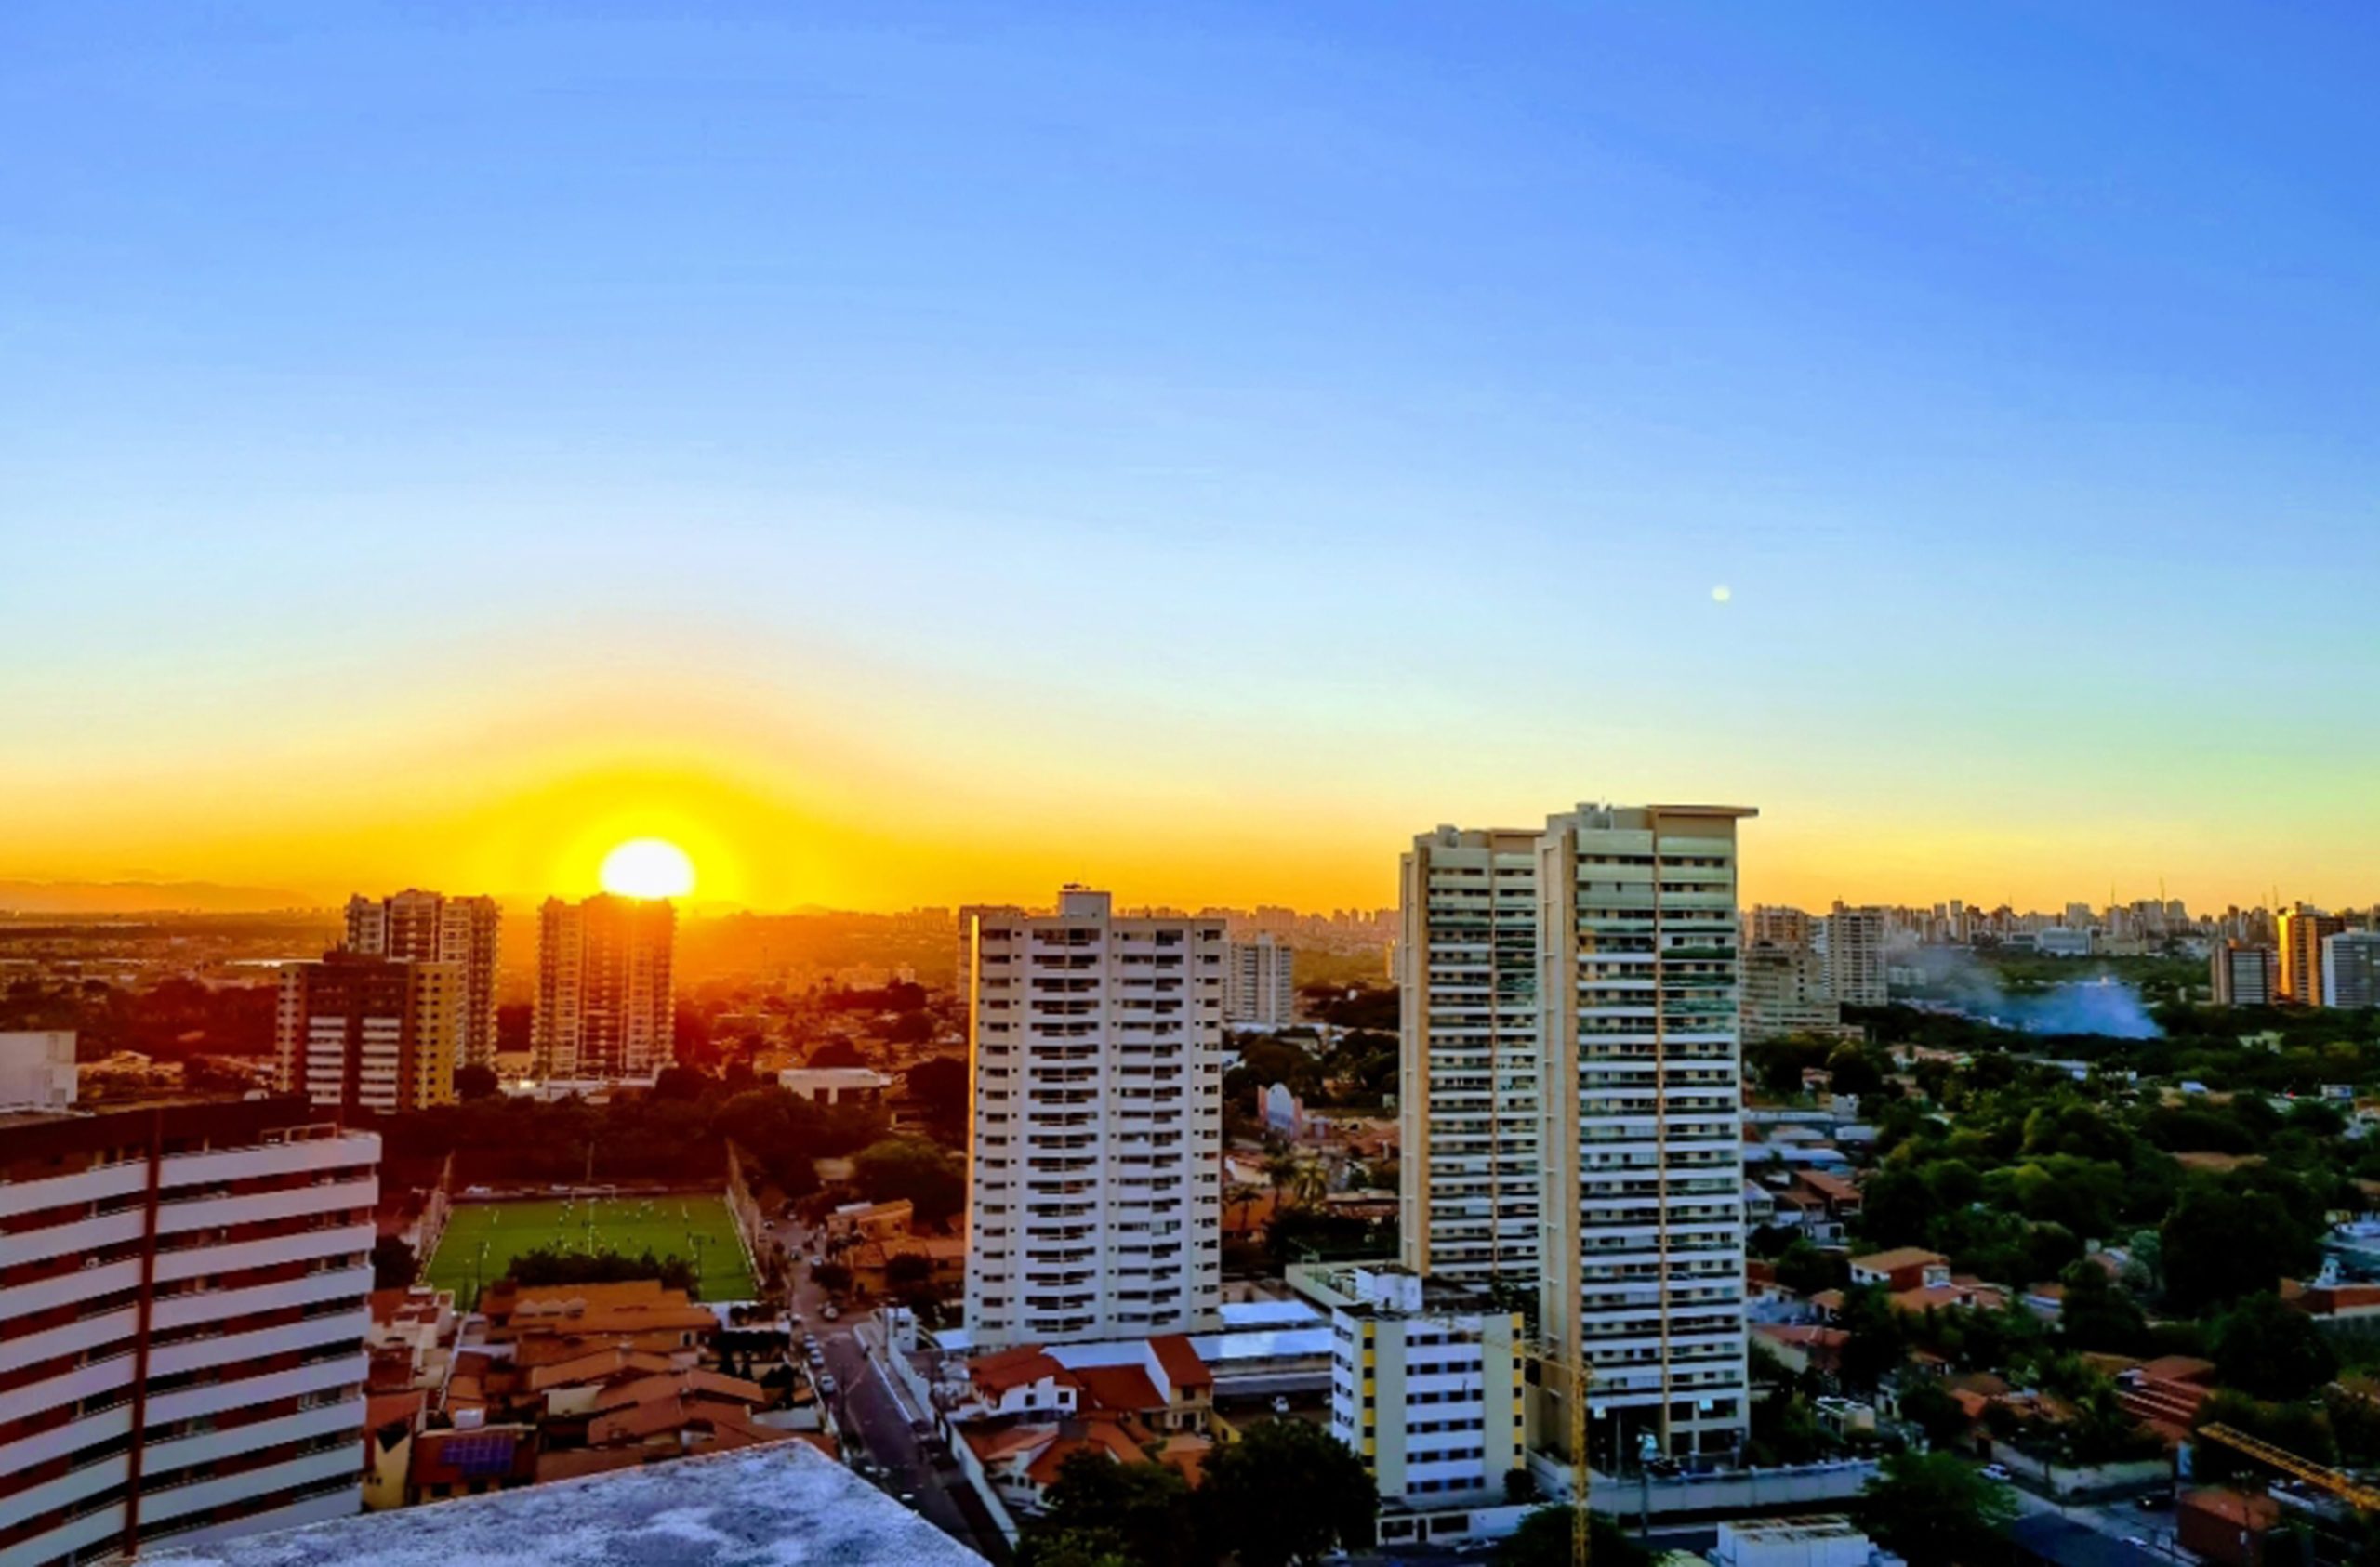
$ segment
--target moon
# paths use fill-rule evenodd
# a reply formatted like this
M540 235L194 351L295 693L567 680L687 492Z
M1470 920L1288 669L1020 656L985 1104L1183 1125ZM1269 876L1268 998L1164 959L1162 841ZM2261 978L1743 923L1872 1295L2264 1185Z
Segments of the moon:
M1714 602L1724 604L1729 602L1732 598L1732 588L1724 583L1712 587L1711 598Z

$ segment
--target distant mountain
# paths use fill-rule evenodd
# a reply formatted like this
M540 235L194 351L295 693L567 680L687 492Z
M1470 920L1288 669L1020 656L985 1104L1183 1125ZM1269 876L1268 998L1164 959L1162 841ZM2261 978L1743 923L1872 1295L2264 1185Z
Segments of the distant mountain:
M165 912L251 913L322 907L321 898L285 889L232 886L205 882L49 882L0 879L0 913L88 915L120 915Z

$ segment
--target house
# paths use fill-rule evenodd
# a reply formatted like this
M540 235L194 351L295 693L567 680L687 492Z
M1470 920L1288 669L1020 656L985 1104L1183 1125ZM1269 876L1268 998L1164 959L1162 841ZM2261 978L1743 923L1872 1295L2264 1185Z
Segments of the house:
M364 1435L364 1483L363 1505L366 1510L383 1510L406 1505L414 1440L420 1429L428 1394L419 1389L367 1394Z
M909 1199L882 1203L856 1203L840 1205L827 1212L823 1226L829 1240L884 1241L908 1236L913 1231L914 1205Z
M407 1505L517 1488L536 1482L539 1438L532 1425L481 1425L421 1431L415 1436L406 1495Z
M1759 1323L1751 1327L1752 1342L1765 1346L1778 1362L1796 1374L1814 1371L1830 1375L1839 1372L1843 1349L1849 1336L1844 1329L1812 1324Z
M2009 1303L2009 1294L1999 1285L1988 1284L1972 1275L1954 1275L1913 1288L1895 1291L1888 1299L1894 1310L1913 1314L1940 1310L1975 1310L1990 1311L2003 1310Z
M1933 1286L1947 1285L1950 1281L1949 1259L1941 1254L1916 1247L1902 1247L1851 1258L1849 1265L1853 1285L1881 1285L1896 1294Z
M2204 1488L2185 1492L2177 1500L2175 1510L2176 1540L2185 1549L2226 1567L2263 1567L2268 1540L2281 1524L2281 1508L2270 1495L2247 1494L2225 1488Z
M2118 1401L2123 1412L2174 1443L2186 1441L2201 1405L2213 1396L2215 1367L2210 1361L2175 1354L2154 1359L2118 1375Z
M866 1241L852 1247L840 1258L852 1273L853 1288L865 1296L880 1297L890 1292L893 1260L906 1256L922 1258L927 1268L926 1281L939 1291L951 1292L963 1287L969 1244L960 1237L906 1237Z
M1857 1218L1862 1211L1861 1191L1857 1182L1839 1174L1820 1169L1804 1169L1795 1172L1795 1186L1819 1200L1826 1218L1840 1222Z
M1021 1345L970 1361L965 1366L972 1401L952 1413L953 1419L985 1420L1022 1416L1043 1417L1075 1413L1081 1387L1072 1375L1038 1345Z

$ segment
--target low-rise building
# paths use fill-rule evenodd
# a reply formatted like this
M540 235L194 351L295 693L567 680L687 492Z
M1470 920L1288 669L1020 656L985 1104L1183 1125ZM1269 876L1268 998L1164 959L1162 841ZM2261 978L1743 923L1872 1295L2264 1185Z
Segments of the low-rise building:
M886 1074L864 1067L804 1067L787 1069L777 1074L781 1088L814 1103L828 1107L881 1106L893 1081Z

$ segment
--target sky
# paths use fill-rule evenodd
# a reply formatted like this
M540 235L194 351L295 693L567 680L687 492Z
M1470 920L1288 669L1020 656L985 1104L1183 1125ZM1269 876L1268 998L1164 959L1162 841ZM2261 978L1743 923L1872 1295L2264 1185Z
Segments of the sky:
M1140 902L1391 903L1398 850L1433 824L1525 825L1589 799L1747 803L1747 899L2060 903L2168 891L2197 905L2380 898L2380 202L2379 12L2354 4L1843 7L1738 4L1049 6L23 4L0 20L0 877L574 893L622 837L681 842L713 900L866 908L1038 897L1076 877Z

